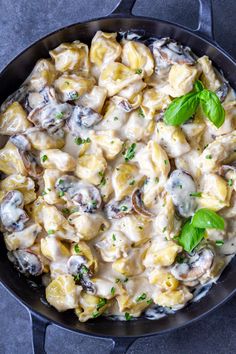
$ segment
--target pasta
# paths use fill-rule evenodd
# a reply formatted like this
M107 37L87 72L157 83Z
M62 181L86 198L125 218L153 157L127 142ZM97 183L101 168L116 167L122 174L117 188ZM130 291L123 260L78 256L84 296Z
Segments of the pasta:
M48 303L59 311L73 310L82 322L104 315L128 320L143 315L156 319L171 310L176 311L190 302L201 287L215 282L234 253L236 204L236 169L235 96L233 91L216 70L207 55L197 58L189 49L168 38L152 39L151 45L136 36L98 31L89 46L77 40L71 43L63 43L49 52L50 58L39 60L23 85L2 104L0 112L0 135L5 136L0 151L0 228L3 233L9 260L25 275L41 277ZM181 124L167 124L164 117L171 104L185 95L196 92L196 81L202 91L218 95L225 110L225 120L219 128L207 119L207 109L199 105L190 118ZM195 225L198 212L204 212L219 218L212 228ZM195 236L201 238L192 246L189 234L191 226L197 229Z

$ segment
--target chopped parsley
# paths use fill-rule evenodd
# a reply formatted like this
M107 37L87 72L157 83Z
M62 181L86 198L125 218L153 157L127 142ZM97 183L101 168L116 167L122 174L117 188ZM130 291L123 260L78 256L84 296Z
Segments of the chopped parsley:
M134 158L135 154L136 145L134 142L128 149L125 154L125 161L128 161Z
M126 321L128 321L132 319L134 317L132 316L127 312L126 311L125 316Z
M57 113L55 117L58 119L62 119L64 115L64 113L62 112L58 112L60 113Z
M114 117L114 121L118 120L119 118L118 117Z
M231 179L228 180L228 185L231 187L233 184L233 180Z
M89 137L85 139L80 138L82 137L78 137L74 139L74 142L78 145L87 144L85 143L90 143L91 141L91 139Z
M135 180L133 180L129 182L129 185L134 185L135 184Z
M115 291L115 287L112 287L111 289L111 293L114 297Z
M146 304L150 304L149 305L153 303L153 301L154 300L150 299L146 301L148 303Z
M205 158L208 159L212 159L212 155L208 154L210 155L206 155Z
M77 243L74 247L74 251L77 253L80 253L81 251L79 246L78 245Z
M118 277L115 282L116 283L122 282L121 281Z
M155 179L155 183L159 183L159 178L157 176Z
M143 230L143 227L142 226L138 226L139 229L142 230Z
M55 232L55 231L51 229L47 231L48 235L54 234Z
M79 94L76 92L71 92L69 95L71 100L75 100L79 98Z
M162 231L163 233L166 232L167 228L167 226L165 226Z
M65 192L64 191L60 191L59 193L59 197L63 197L65 194Z
M202 193L200 192L195 192L188 194L192 197L201 197L202 195Z
M105 306L106 302L107 304L107 299L103 298L99 298L99 302L97 306L97 310L98 310L104 306Z
M216 246L220 246L219 247L223 245L224 245L224 241L222 240L216 240L215 242Z
M43 163L44 162L47 160L48 160L48 156L47 155L43 155L41 159Z
M128 207L126 206L121 206L120 209L122 211L127 211L128 209Z
M135 72L135 73L140 75L142 73L142 69L137 69Z
M168 161L166 160L164 160L164 164L167 165Z
M137 299L136 297L136 302L140 302L145 300L147 296L147 294L146 293L142 293Z
M91 202L93 203L92 204L93 208L96 208L97 206L97 201L95 200Z
M145 115L142 109L143 108L139 108L138 113L139 116L143 118L145 118Z
M48 193L45 191L46 190L42 191L42 196L46 195Z
M128 278L126 277L123 281L124 283L128 282Z
M113 241L116 241L116 237L115 234L112 234L112 237Z
M97 311L96 311L92 313L92 317L94 318L98 318L96 317L100 316L100 313Z
M83 274L87 274L89 272L88 268L84 265L81 267L81 271L79 271Z
M105 172L101 171L97 174L99 174L100 177L101 175L100 186L100 187L104 186L106 183L106 179L104 175L104 173Z
M81 275L79 273L73 276L74 278L74 280L75 282L80 281L81 277Z
M182 264L184 262L185 258L183 255L177 255L176 260L177 263Z
M70 214L70 210L68 208L64 208L63 207L62 212L67 215Z

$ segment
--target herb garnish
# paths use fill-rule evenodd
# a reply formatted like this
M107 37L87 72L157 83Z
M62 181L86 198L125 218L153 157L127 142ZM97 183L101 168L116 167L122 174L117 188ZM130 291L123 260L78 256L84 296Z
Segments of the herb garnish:
M137 74L141 74L142 73L142 69L138 69L134 72Z
M193 197L201 197L202 195L202 193L200 192L195 192L188 194Z
M112 287L111 289L111 293L114 297L115 291L115 287Z
M136 145L134 142L128 149L125 154L125 161L128 161L134 158L135 154Z
M126 311L125 316L126 321L128 321L132 319L134 317L132 316L127 312Z
M64 115L64 113L62 112L58 112L60 113L57 113L55 117L58 119L62 119Z
M51 229L47 231L48 235L54 234L55 232L55 231Z
M222 240L216 240L215 242L216 246L220 246L219 247L223 245L224 245L224 241Z
M41 159L43 163L44 162L47 160L48 160L48 156L47 155L43 155Z
M145 300L147 296L147 294L146 293L142 293L137 299L136 297L136 302L140 302Z
M99 302L97 306L97 310L98 310L104 306L105 306L106 302L107 304L107 299L103 298L99 298Z
M77 243L74 247L74 251L77 253L80 253L81 251L79 246L78 245Z
M85 143L90 143L91 141L91 139L89 137L85 139L80 138L82 137L78 137L74 139L74 142L78 145L87 144Z
M173 100L167 109L164 114L164 122L169 125L177 126L182 124L185 122L195 114L197 109L200 105L206 117L218 128L224 123L225 117L225 112L223 107L217 95L213 92L204 88L203 83L199 80L195 82L193 91L183 96L177 98Z

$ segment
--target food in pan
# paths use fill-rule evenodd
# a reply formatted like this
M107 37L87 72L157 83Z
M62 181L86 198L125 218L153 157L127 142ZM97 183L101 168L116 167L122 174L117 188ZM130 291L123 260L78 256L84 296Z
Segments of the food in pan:
M1 228L10 260L24 276L42 278L48 303L59 311L74 310L81 322L103 315L128 320L145 314L150 319L177 310L198 298L202 289L207 289L215 282L236 251L235 235L236 175L236 139L235 126L236 104L234 91L214 67L207 55L199 58L188 48L168 38L154 39L143 39L132 33L106 33L98 30L89 46L77 40L71 43L63 43L49 52L51 59L40 59L21 87L2 104L0 118L0 134L9 137L0 151L0 210Z

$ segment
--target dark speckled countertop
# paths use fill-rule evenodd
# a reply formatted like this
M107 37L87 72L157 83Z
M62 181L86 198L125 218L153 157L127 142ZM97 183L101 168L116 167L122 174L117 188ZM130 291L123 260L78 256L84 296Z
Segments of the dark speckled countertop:
M118 0L0 0L0 71L14 57L34 41L50 32L67 25L95 17L104 16L112 10ZM185 328L166 334L138 340L130 347L128 353L143 354L225 354L236 353L236 296L227 303L205 318ZM0 354L32 354L29 316L27 311L0 286L0 311L1 315L0 336ZM155 17L179 23L192 28L196 27L197 22L198 0L137 0L134 10L134 14ZM90 354L94 352L98 354L109 354L112 342L95 338L87 338L78 334L73 334L54 326L50 326L47 331L46 348L48 354ZM216 38L220 45L236 58L235 31L236 0L213 0Z

